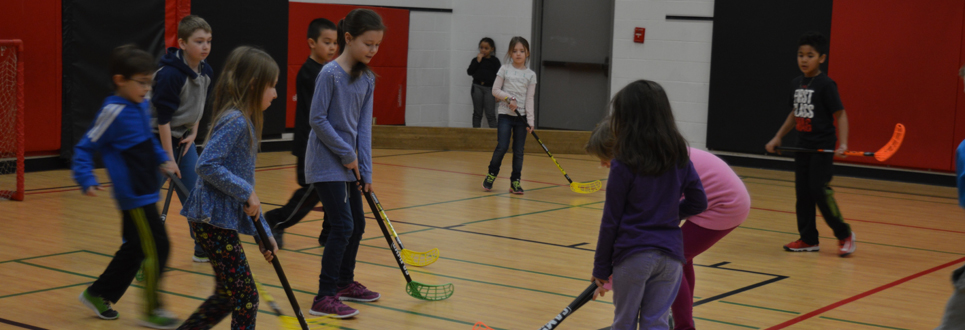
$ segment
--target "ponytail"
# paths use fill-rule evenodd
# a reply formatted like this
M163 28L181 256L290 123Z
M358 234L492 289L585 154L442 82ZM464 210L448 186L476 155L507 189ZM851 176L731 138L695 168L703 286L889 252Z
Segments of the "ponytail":
M343 19L338 21L337 28L337 42L340 54L344 53L346 44L345 35L347 33L355 38L369 31L384 31L386 28L383 23L381 17L373 11L368 9L354 9ZM364 73L368 75L375 76L374 72L364 63L357 61L355 65L351 68L350 76L352 81L356 80Z

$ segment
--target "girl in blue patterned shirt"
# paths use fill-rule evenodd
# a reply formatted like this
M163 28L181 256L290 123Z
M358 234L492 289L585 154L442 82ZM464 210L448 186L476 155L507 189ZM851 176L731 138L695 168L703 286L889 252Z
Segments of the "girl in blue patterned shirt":
M181 212L188 220L197 242L210 258L216 280L215 292L188 319L179 329L210 329L228 315L232 314L231 329L254 329L259 300L258 295L238 234L258 235L250 217L256 217L259 225L270 235L271 231L261 215L259 199L254 190L254 167L263 124L263 112L277 96L275 88L279 73L278 65L265 51L242 45L231 52L215 88L213 127L209 132L206 146L199 158L196 170L199 178ZM277 248L272 237L269 242L259 242L259 247L266 260L271 261Z
M337 26L338 49L342 52L339 57L325 65L317 77L309 118L311 129L306 155L306 181L315 185L316 191L331 224L331 230L323 253L318 292L312 303L311 315L346 318L358 315L358 310L343 304L342 300L369 302L380 299L380 294L369 290L353 278L358 249L365 225L362 198L356 177L360 175L366 192L371 191L372 176L371 157L371 135L373 110L374 74L367 65L377 52L385 29L380 16L369 9L354 9Z

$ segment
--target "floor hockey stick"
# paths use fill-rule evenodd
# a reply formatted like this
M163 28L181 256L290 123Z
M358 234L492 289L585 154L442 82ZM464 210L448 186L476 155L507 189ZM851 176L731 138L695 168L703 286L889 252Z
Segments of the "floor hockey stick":
M290 302L296 316L301 330L309 330L308 326L298 304L293 292L278 258L277 253L273 258L271 262ZM269 236L263 227L258 222L260 221L256 218L252 218L251 220L258 233L258 236L262 244L269 244L271 241ZM166 173L171 180L175 188L180 190L182 193L187 194L188 190L179 179L172 173Z
M454 292L454 286L450 283L439 285L428 285L412 280L403 260L402 254L390 234L385 221L382 215L381 208L377 203L377 199L373 192L363 192L363 193L392 252L403 275L407 282L406 287L406 293L417 299L432 301L443 300L452 296ZM356 168L355 173L359 187L364 187L364 184L357 169Z
M878 162L883 162L892 157L902 144L905 133L905 128L902 123L898 123L891 139L888 143L876 152L854 151L847 151L843 154L850 156L863 156L874 157ZM802 152L825 153L835 153L835 150L829 149L811 149L792 147L777 147L776 149L781 151Z
M593 298L594 293L598 288L596 283L592 282L588 287L553 319L539 329L540 330L551 330L556 328L566 318Z
M170 204L173 196L174 190L173 183L169 185L169 186L165 202L160 217L161 222L165 223ZM176 148L176 154L180 154L182 151L182 145L179 144ZM183 154L177 159L176 165L179 166L182 159L183 159Z
M257 290L262 299L266 302L279 319L282 329L301 329L301 325L296 317L284 315L278 306L273 297L267 290L265 290L258 280L254 279ZM325 317L310 318L305 320L310 329L318 330L327 329L341 329L339 320L334 318L325 316Z
M438 260L440 256L440 251L438 248L434 248L426 252L416 252L405 248L402 243L400 238L391 223L378 199L373 192L371 194L371 198L376 208L372 209L379 213L389 230L389 232L397 244L399 249L401 249L403 261L407 264L419 267L430 265Z
M570 187L572 191L585 194L596 192L602 188L602 184L600 180L596 180L591 182L575 182L571 179L552 154L538 136L534 129L531 133L546 153L556 165L570 184ZM524 117L516 110L514 110L517 116ZM527 121L527 128L531 128L530 127Z

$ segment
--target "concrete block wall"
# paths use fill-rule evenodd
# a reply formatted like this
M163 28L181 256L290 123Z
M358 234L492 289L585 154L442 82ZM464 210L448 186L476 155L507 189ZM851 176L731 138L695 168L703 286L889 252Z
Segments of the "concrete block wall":
M705 149L706 139L712 34L713 22L706 21L667 20L666 15L713 17L714 0L615 0L613 63L611 89L613 95L629 83L638 79L646 79L658 82L666 89L680 130L693 147ZM632 43L634 27L646 28L645 42L641 44Z

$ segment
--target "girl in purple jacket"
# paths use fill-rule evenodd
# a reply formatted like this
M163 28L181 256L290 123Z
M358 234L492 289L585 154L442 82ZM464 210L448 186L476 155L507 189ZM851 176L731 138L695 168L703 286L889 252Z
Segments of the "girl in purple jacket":
M680 286L682 267L685 261L680 220L700 213L707 208L707 199L696 171L689 157L687 143L677 129L667 95L660 85L652 81L638 80L630 84L615 95L612 101L613 112L610 122L614 135L613 153L606 193L606 198L594 262L593 279L601 289L613 275L615 315L612 329L669 329L668 313Z

